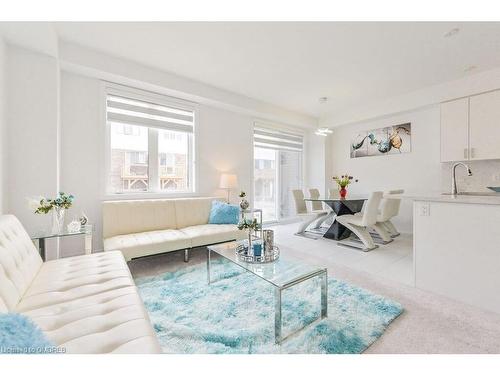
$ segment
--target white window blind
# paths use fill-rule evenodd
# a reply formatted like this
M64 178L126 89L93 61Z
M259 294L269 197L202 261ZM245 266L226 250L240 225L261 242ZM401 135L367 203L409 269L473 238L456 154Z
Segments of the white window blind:
M301 135L274 130L269 129L265 128L255 127L254 130L254 145L255 147L272 149L277 150L284 150L301 152L303 148L303 138Z
M107 118L108 122L129 125L141 126L151 128L155 128L180 132L193 133L194 121L194 111L140 100L128 98L112 94L107 94Z

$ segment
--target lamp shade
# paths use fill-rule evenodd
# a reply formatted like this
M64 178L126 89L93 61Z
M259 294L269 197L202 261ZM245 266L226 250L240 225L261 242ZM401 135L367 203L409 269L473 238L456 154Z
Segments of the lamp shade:
M237 187L238 185L237 175L233 174L221 174L220 181L220 185L219 187L223 189L233 189Z

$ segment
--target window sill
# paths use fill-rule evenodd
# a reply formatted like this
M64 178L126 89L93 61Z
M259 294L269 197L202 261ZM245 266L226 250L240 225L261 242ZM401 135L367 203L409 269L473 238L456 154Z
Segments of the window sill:
M181 198L194 197L199 197L200 195L195 192L183 192L167 193L145 192L143 193L134 193L112 194L108 193L103 196L103 200L130 200L157 199Z

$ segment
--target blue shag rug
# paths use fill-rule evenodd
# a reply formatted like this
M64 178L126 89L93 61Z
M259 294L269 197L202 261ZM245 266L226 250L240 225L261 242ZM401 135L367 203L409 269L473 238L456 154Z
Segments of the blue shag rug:
M328 317L310 326L286 340L280 345L274 344L274 288L266 282L224 259L217 259L212 262L212 284L207 286L206 266L202 264L183 268L175 272L169 272L153 277L138 278L136 282L164 353L215 353L229 354L256 353L361 353L384 333L386 327L404 311L400 304L341 281L329 278L328 289ZM312 279L283 292L283 335L316 319L320 313L320 280Z

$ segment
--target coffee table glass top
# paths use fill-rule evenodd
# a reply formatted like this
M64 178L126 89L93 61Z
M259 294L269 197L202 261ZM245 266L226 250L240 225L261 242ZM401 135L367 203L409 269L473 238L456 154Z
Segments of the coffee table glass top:
M310 265L299 259L287 254L287 249L280 248L280 258L274 262L269 263L257 264L249 263L239 260L235 252L238 242L234 241L211 246L208 246L209 251L216 253L236 264L259 277L279 288L285 288L312 276L317 273L326 272L326 268Z

